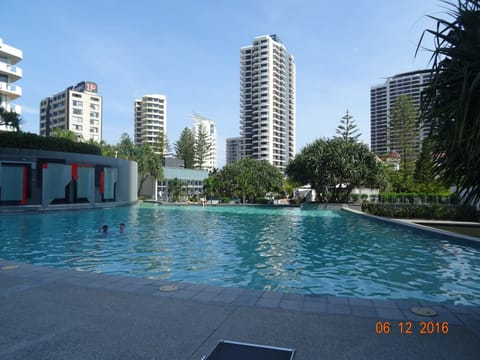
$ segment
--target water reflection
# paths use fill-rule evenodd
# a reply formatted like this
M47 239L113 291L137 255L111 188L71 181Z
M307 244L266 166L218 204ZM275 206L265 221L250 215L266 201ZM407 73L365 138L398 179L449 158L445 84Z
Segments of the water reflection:
M433 238L429 235L396 226L387 226L344 212L301 211L297 209L281 209L242 207L205 207L147 206L74 212L10 215L0 215L1 240L0 253L3 258L54 266L125 275L194 282L216 285L311 293L350 295L369 298L420 299L451 303L480 304L480 249ZM109 235L103 239L96 230L103 224L109 224ZM126 233L120 234L118 226L122 222L126 224Z

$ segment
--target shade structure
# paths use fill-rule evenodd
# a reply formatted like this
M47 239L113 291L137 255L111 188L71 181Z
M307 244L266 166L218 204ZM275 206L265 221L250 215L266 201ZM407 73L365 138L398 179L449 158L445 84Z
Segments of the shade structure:
M278 360L293 360L295 352L295 349L284 348L278 347L254 344L231 341L226 340L222 340L217 345L210 355L202 357L202 360Z

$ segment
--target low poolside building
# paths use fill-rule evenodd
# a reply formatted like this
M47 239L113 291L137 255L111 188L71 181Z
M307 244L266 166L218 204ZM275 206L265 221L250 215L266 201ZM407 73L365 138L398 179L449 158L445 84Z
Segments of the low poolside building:
M158 182L157 187L157 200L162 201L169 202L173 201L174 192L179 191L181 200L187 200L193 196L197 196L203 194L203 190L204 180L208 178L208 170L189 169L174 167L163 167L164 179Z
M24 149L0 148L0 210L13 208L48 209L129 205L137 201L137 163L133 161L86 154Z
M208 170L194 169L188 169L184 168L184 161L172 156L167 156L163 161L163 179L159 180L155 180L150 177L144 182L139 195L145 198L161 202L173 202L177 194L180 201L186 201L192 197L203 194L203 190L204 180L208 178L209 174Z

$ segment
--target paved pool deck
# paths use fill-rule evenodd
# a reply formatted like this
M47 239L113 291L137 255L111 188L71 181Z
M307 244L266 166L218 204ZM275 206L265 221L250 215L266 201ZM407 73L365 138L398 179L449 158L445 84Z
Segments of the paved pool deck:
M92 273L12 262L0 259L0 359L151 359L200 360L222 339L297 349L294 360L340 359L478 359L480 351L480 306L459 306L407 301L389 301L318 295L304 295L207 286ZM448 334L443 333L421 334L421 321L437 323L448 322ZM437 310L438 315L431 318L414 315L409 309L420 304ZM392 323L390 334L376 334L376 325L378 321ZM412 322L411 334L401 333L398 322Z

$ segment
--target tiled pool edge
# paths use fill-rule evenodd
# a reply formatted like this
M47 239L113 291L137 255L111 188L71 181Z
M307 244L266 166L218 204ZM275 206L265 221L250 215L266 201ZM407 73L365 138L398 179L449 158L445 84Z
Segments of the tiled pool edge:
M471 236L464 235L440 229L430 227L425 225L421 225L416 223L411 220L399 219L387 218L369 214L345 206L341 209L361 216L362 216L376 220L393 224L410 227L419 230L436 234L446 237L452 238L469 242L473 242L473 244L480 245L480 239L475 237Z
M359 298L325 295L304 295L278 292L253 290L229 287L220 287L179 282L175 282L87 272L28 264L0 259L0 275L4 275L23 279L16 285L0 289L0 298L40 286L51 284L63 284L88 288L116 291L139 295L184 300L203 303L264 308L281 311L294 311L321 315L346 316L371 319L373 324L377 321L389 321L393 322L408 321L417 322L424 321L447 322L451 325L464 326L480 337L480 306L464 306L405 300L374 300ZM409 310L414 306L428 306L439 313L434 317L422 317L414 314ZM176 291L160 291L162 285L172 285L176 287ZM19 267L8 270L2 269L12 265Z

